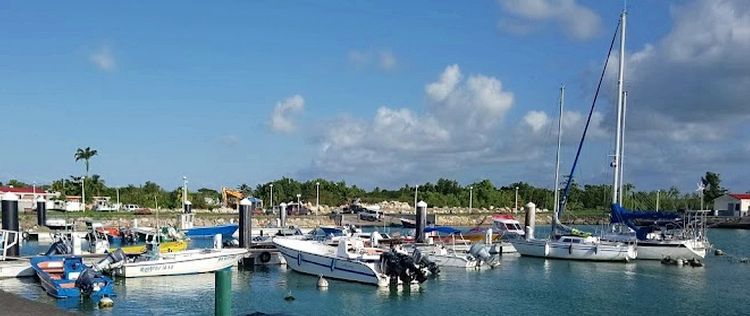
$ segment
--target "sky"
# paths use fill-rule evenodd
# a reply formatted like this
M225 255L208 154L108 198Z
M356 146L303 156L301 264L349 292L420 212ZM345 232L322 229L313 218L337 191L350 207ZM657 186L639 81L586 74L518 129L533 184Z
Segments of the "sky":
M465 184L489 178L498 186L520 181L547 187L553 186L556 136L560 85L566 86L563 131L562 174L568 174L623 3L619 1L547 0L447 1L266 1L124 3L36 1L4 1L0 8L0 122L4 149L0 155L0 181L11 179L41 183L84 173L83 164L72 157L78 147L92 147L100 153L91 160L91 173L100 174L110 186L156 182L168 189L178 187L186 175L192 186L216 188L266 182L280 177L340 179L365 188L392 188L448 177ZM625 145L625 180L641 190L675 187L691 192L706 170L720 173L724 186L735 192L749 191L750 121L750 2L743 0L632 0L627 3L625 88L628 92ZM618 52L615 45L575 178L580 184L610 183Z

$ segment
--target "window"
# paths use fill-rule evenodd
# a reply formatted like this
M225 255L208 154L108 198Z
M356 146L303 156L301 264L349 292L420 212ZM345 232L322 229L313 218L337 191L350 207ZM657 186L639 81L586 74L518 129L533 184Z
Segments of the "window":
M738 211L740 210L740 205L741 204L737 203L735 205L735 210Z

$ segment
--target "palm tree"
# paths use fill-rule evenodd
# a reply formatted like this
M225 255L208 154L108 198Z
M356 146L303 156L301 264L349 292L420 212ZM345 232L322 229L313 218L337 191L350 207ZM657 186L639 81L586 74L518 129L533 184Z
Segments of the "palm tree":
M89 146L84 149L78 148L74 155L75 161L84 160L85 163L86 173L84 176L82 183L82 198L81 200L85 211L85 180L88 175L89 171L89 160L98 153L95 149L92 150Z

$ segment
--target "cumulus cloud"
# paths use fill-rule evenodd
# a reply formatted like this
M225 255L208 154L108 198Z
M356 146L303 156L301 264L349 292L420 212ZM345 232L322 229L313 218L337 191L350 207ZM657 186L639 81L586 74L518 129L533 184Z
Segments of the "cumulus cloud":
M592 10L579 4L574 0L497 0L505 15L498 23L498 27L502 30L516 34L527 34L539 29L546 24L550 24L556 28L560 28L569 36L575 39L583 40L591 38L598 34L601 24L601 18Z
M91 63L99 69L106 72L110 72L115 70L117 65L115 58L111 50L108 46L101 46L95 51L90 54L89 59Z
M394 69L397 67L398 63L396 56L389 50L385 49L375 50L377 49L366 49L362 50L356 49L349 50L348 57L349 63L358 69L363 69L371 67L374 67L383 71L389 71Z
M271 129L278 132L287 133L293 132L296 128L296 125L294 121L295 116L303 111L305 102L302 96L298 95L294 95L282 101L277 103L271 115L270 125Z

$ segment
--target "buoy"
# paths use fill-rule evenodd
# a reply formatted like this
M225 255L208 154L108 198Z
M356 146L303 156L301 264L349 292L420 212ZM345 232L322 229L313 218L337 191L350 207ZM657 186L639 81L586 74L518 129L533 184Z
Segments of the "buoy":
M112 308L114 304L113 300L110 298L105 296L100 299L98 303L99 308Z
M294 301L295 299L296 298L292 295L291 290L286 297L283 299L286 301Z
M325 289L327 289L329 285L328 281L320 275L317 284L318 288Z
M723 256L725 253L720 249L716 249L715 252L715 256Z

